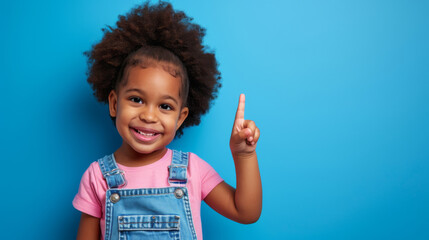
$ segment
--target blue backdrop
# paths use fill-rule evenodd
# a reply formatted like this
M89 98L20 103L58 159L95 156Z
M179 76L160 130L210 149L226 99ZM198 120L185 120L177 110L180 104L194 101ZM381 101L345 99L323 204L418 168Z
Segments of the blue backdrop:
M203 204L202 214L205 239L429 239L429 126L429 1L406 0L352 1L328 0L283 1L177 0L172 2L176 9L183 10L198 23L207 28L206 43L216 52L223 78L223 86L209 113L204 117L200 126L186 129L184 137L173 143L171 147L195 152L211 164L228 183L235 184L234 165L229 151L228 142L239 94L246 93L246 117L255 120L262 132L258 152L263 184L264 200L262 216L256 224L243 225L230 221ZM109 118L106 106L97 103L86 80L86 60L82 53L102 38L101 28L115 23L119 14L123 14L140 1L122 0L85 0L63 1L4 1L0 10L1 30L1 109L2 209L2 239L75 239L80 213L71 206L82 174L92 161L115 150L122 143Z

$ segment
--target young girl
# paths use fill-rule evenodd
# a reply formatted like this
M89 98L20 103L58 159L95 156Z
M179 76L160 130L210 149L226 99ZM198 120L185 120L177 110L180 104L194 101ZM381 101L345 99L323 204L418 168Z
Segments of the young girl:
M83 175L78 192L73 201L74 207L82 212L77 239L203 239L200 215L200 206L202 199L215 210L226 217L241 223L252 223L258 220L262 206L261 184L255 148L260 133L254 122L244 119L244 94L240 98L230 140L230 146L236 169L236 189L224 182L211 166L194 154L171 150L166 147L177 135L181 135L184 127L198 125L202 114L206 113L220 86L220 76L215 58L202 44L204 29L194 23L182 12L173 10L169 3L160 2L156 5L145 4L132 10L129 14L120 17L116 28L107 29L103 38L88 54L90 67L88 81L91 85L98 100L109 104L110 115L123 141L121 146L113 153L93 162Z

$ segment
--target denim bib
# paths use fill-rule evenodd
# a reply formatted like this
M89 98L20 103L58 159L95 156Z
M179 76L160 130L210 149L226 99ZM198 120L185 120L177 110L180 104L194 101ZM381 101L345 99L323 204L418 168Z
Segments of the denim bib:
M172 164L169 167L169 175L168 180L170 187L160 188L124 189L119 189L126 185L126 180L123 171L119 169L114 158L113 154L104 157L98 160L99 165L104 178L109 188L106 193L105 216L105 240L110 240L125 239L129 240L144 239L197 239L193 223L188 192L186 185L187 181L188 153L173 150Z

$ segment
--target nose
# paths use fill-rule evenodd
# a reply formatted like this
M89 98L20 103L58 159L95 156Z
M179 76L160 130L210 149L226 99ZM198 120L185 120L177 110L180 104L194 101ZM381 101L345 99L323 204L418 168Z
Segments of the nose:
M146 122L150 123L152 122L156 122L157 120L156 108L152 106L145 106L141 111L139 115L140 120Z

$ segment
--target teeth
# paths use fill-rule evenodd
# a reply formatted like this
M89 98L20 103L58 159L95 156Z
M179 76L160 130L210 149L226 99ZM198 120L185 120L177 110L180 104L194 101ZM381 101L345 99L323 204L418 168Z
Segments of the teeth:
M144 136L153 136L156 134L154 133L145 133L138 130L137 131L138 133Z

